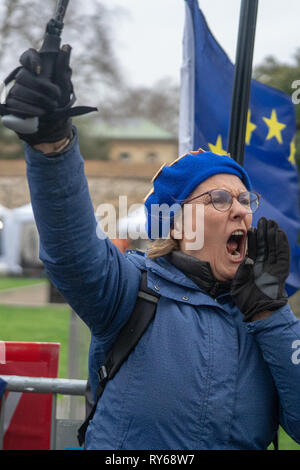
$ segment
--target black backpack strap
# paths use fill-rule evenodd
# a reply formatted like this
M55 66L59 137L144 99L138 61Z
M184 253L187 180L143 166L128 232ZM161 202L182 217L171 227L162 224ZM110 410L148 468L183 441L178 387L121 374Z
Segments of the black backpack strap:
M78 439L80 446L84 443L86 431L90 421L93 417L97 406L98 401L104 390L106 383L113 378L123 363L128 357L137 344L155 315L156 308L160 295L148 288L147 283L147 271L141 271L141 281L136 303L132 313L127 322L120 331L116 341L107 356L105 362L100 368L98 372L99 376L99 385L97 393L97 399L89 415L80 428L78 432Z
M274 450L279 450L279 435L278 437L279 431L277 430L275 434L274 438L272 442L273 442Z
M120 332L116 342L107 356L105 363L99 370L99 376L100 382L107 381L114 377L115 374L137 344L152 320L155 313L156 307L159 297L158 295L148 289L147 284L147 272L143 271L140 288L135 307L129 319Z

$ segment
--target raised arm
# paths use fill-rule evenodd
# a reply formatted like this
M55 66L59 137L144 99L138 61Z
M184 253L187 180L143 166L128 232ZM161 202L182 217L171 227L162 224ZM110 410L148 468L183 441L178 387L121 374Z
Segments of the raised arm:
M39 128L37 134L18 135L25 143L28 180L34 214L40 237L40 256L52 281L72 307L89 326L94 336L113 337L128 318L134 305L139 285L140 271L107 239L99 238L99 233L84 171L84 163L79 149L76 129L72 127L71 116L83 112L85 108L74 109L70 107L72 93L71 70L69 64L71 48L64 45L57 56L55 69L51 81L42 77L39 54L32 48L21 56L22 67L15 77L15 83L11 89L2 110L24 117L39 116Z

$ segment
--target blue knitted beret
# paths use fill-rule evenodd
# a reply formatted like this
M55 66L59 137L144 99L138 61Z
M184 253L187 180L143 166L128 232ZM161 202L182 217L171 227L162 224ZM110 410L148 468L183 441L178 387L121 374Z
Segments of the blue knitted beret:
M248 190L251 190L251 183L248 175L244 169L234 160L228 155L222 155L204 151L200 149L197 151L190 152L178 158L173 162L169 164L164 164L152 179L153 187L145 198L146 226L148 237L152 239L167 237L175 214L179 211L182 204L198 185L210 177L217 174L223 173L232 174L238 176L244 184ZM158 206L162 207L168 207L169 211L158 211Z

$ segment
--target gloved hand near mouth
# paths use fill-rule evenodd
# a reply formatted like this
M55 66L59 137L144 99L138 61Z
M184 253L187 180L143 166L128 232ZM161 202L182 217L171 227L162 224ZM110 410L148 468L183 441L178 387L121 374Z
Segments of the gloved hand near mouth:
M255 315L267 311L274 311L285 305L288 301L288 297L285 289L285 281L289 274L290 260L290 252L288 240L284 231L280 230L276 222L262 218L258 222L257 229L248 230L248 254L239 267L232 283L231 294L237 306L244 315L244 322L251 321Z

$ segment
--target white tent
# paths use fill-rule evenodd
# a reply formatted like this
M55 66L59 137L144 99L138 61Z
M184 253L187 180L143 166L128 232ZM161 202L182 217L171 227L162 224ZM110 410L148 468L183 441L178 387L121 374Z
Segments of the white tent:
M6 233L7 243L6 245L7 261L9 272L14 273L21 273L23 269L24 264L31 267L41 266L42 264L39 259L39 239L31 204L28 204L12 210L11 211L7 221Z
M148 239L146 231L146 218L144 206L142 206L136 210L131 213L126 217L119 219L118 224L118 234L119 238L126 238L131 241L131 246L142 250L146 248L147 241Z
M145 211L143 205L139 208L131 213L126 217L119 219L118 224L118 229L119 237L123 236L124 237L132 239L141 238L147 238L145 227L146 221Z
M7 250L8 237L7 236L7 222L11 211L7 208L1 205L0 206L0 273L5 273L8 271Z
M31 203L23 206L10 210L0 206L0 228L3 224L3 228L0 231L0 244L2 242L2 252L0 247L0 272L4 272L18 274L23 272L24 267L37 268L42 268L43 266L39 258L39 237L34 218ZM118 224L118 230L119 238L124 238L129 239L133 248L146 249L147 237L145 227L146 219L143 205L139 209L132 212L126 217L119 219Z

